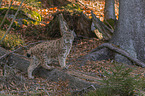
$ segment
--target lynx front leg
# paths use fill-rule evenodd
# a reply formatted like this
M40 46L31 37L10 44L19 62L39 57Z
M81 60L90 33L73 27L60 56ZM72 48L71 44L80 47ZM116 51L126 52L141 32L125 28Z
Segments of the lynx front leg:
M40 63L38 60L38 58L37 60L35 56L32 57L34 58L31 58L30 64L27 71L28 71L28 77L29 79L33 79L35 77L31 75L33 74L32 73L34 70Z
M61 67L62 68L66 68L67 70L66 59L66 55L61 56L63 55L59 56L58 57L59 63Z
M66 57L61 56L63 57L59 56L58 59L59 59L59 63L61 67L62 68L66 68Z
M43 68L48 69L48 70L53 69L53 67L46 65L49 63L50 64L51 63L51 59L48 59L47 55L45 54L43 54L41 65Z
M65 69L68 69L68 66L66 64L66 60L67 56L69 53L70 49L68 50L64 48L61 53L58 57L60 66Z

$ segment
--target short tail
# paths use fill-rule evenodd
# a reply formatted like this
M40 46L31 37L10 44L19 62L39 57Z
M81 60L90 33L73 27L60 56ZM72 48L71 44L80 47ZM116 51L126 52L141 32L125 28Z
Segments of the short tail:
M32 55L28 53L27 52L27 57L30 57Z
M26 57L31 57L31 50L32 49L28 50L26 55L28 56Z

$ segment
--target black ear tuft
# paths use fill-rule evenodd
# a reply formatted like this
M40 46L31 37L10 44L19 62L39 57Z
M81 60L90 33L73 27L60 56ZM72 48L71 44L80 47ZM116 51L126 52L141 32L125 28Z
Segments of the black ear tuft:
M27 55L27 57L30 57L31 56L28 52Z

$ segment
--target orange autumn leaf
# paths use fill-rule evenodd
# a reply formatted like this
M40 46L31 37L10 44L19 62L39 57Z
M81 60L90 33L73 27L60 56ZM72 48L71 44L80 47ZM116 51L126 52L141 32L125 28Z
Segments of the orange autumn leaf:
M86 10L86 13L89 14L92 12L90 10Z
M49 24L51 22L47 21L46 20L46 24Z
M53 10L53 8L49 8L49 10Z
M43 12L44 15L47 15L47 12Z
M45 26L45 24L40 23L41 26Z
M54 10L58 9L56 8L58 7L54 7Z

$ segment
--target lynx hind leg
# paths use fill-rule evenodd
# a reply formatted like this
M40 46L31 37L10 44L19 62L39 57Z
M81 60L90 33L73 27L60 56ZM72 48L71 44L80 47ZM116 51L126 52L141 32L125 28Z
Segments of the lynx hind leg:
M42 59L41 66L46 69L50 70L54 68L50 66L47 65L51 63L51 59L48 59L47 55L45 54L43 54Z
M34 55L31 59L30 64L27 71L28 71L28 77L29 79L33 79L35 77L31 75L33 74L32 73L36 67L41 63L39 61Z

